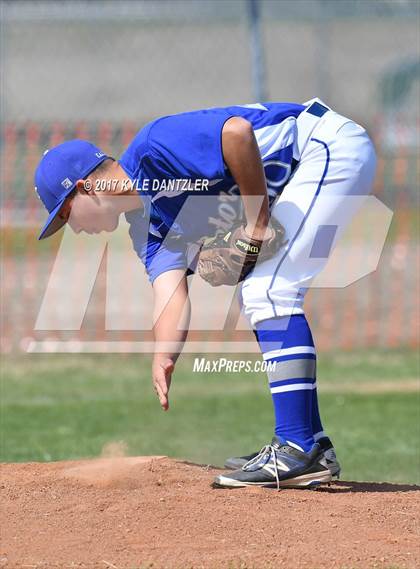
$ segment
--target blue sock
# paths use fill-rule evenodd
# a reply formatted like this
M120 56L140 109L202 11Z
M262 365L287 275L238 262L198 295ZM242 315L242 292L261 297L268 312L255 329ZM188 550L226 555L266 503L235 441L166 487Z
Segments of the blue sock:
M259 343L264 360L268 362L275 362L273 371L268 371L268 375L274 408L275 422L275 433L282 441L292 443L307 453L314 445L313 424L318 430L320 423L316 394L316 353L309 325L304 315L295 315L266 320L257 324L255 333ZM316 404L316 409L313 415L313 408Z

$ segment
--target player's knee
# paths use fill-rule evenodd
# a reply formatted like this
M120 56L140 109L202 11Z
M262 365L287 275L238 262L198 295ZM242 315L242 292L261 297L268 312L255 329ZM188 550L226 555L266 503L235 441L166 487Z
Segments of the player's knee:
M285 287L281 289L273 289L261 287L255 287L249 286L242 289L242 311L247 320L253 325L260 321L271 318L281 316L288 316L297 313L303 312L303 301L304 295L292 287Z

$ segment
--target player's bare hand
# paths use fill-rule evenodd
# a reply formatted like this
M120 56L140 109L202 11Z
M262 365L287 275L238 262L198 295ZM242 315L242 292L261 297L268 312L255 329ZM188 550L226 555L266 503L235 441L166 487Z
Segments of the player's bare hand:
M174 363L171 359L167 358L155 358L152 371L154 388L162 407L165 411L169 409L169 400L168 395L171 383L172 375L174 368Z
M262 241L266 240L273 237L274 231L272 227L268 225L258 226L254 226L247 224L245 228L245 233L251 238Z

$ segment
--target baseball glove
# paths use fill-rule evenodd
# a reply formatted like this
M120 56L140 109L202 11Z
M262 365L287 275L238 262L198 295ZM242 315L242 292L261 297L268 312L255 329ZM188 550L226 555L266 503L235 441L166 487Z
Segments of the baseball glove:
M198 263L198 271L201 277L212 286L229 285L235 285L245 279L255 266L258 260L263 261L273 256L287 242L284 238L285 231L282 225L273 218L270 224L272 231L272 236L262 241L251 238L246 233L243 225L237 225L224 235L217 235L204 241L200 251Z

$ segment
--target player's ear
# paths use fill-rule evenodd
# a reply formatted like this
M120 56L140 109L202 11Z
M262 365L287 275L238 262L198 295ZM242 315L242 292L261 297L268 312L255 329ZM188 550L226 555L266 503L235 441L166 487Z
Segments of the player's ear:
M85 180L81 179L77 180L75 187L75 188L78 193L85 194L90 192L92 188L92 184L91 180L88 178Z

